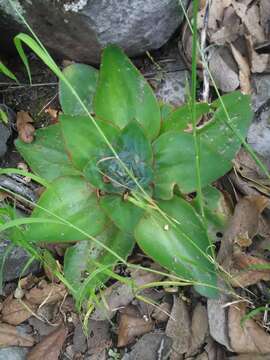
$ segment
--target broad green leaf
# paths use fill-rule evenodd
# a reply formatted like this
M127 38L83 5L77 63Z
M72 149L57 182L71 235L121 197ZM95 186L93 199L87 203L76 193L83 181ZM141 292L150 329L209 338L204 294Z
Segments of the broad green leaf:
M216 188L212 186L208 186L203 189L204 208L205 214L207 221L207 228L210 238L214 240L222 236L222 235L230 217L232 215L230 206L223 193ZM191 203L195 210L199 213L200 209L198 197L195 197Z
M35 208L31 216L33 218L48 218L54 220L59 220L59 218L55 218L52 214L62 218L89 235L94 236L102 232L108 220L98 204L96 193L82 177L62 177L55 180L51 185L41 196L38 202L38 207ZM39 243L49 243L75 241L83 240L87 239L86 234L83 234L76 229L65 224L50 223L32 224L28 225L25 234L28 241ZM49 213L43 209L49 210Z
M153 139L157 137L160 127L160 111L158 103L151 88L140 72L136 68L129 59L120 49L115 46L109 46L104 51L101 65L99 81L96 94L94 101L94 111L98 117L104 120L109 121L115 124L120 128L124 128L130 121L135 120L139 122L144 129L146 134L149 139Z
M65 151L60 125L56 124L42 129L38 129L35 133L35 139L33 143L27 144L18 139L15 142L16 147L22 156L29 165L34 173L44 178L50 182L60 176L73 175L79 174L77 170L73 168L72 164Z
M160 198L165 199L172 198L174 185L178 185L181 192L186 193L192 192L196 190L196 182L195 159L194 142L192 134L178 131L168 131L160 136L153 145L155 162L154 176L155 190L155 195ZM241 142L225 122L226 116L223 109L219 106L214 114L213 119L202 128L198 130L198 138L200 145L200 170L202 187L206 186L229 171L232 165L232 160L241 146ZM245 137L247 133L252 117L252 113L250 103L250 96L242 95L239 91L222 97L230 117L231 122L240 134Z
M153 177L152 166L153 158L151 144L145 135L143 130L137 122L131 121L121 132L115 146L115 150L119 156L120 160L110 151L100 151L99 156L91 156L89 161L84 170L87 179L95 186L105 191L117 193L124 193L127 189L131 191L137 189L136 181L144 188L148 187ZM125 169L122 163L125 165L128 171ZM104 182L104 178L106 178L107 182Z
M67 151L73 163L78 169L83 170L83 169L90 159L94 159L98 154L108 150L108 145L106 144L104 139L94 124L89 117L83 116L77 116L75 117L67 115L60 115L60 122ZM120 132L115 126L97 119L97 123L101 130L113 146L115 142Z
M68 66L63 70L63 74L74 90L78 95L90 113L93 111L92 102L93 104L93 98L96 91L98 76L98 70L97 70L91 66L84 64L76 63ZM71 115L87 115L86 111L85 111L80 103L66 83L60 78L59 85L59 98L62 110L64 114Z
M89 295L89 291L95 291L96 288L102 286L103 283L108 280L108 275L102 271L102 267L112 269L119 260L113 255L99 245L90 240L91 241L82 241L67 249L64 260L64 274L67 281L76 289L76 293L72 295L78 298L80 292L84 291L85 295ZM125 260L132 250L134 243L133 237L127 235L117 229L114 225L110 224L96 239L108 247L119 256ZM96 275L90 279L88 275L92 276L96 270Z
M174 221L170 222L158 212L154 210L146 212L136 228L135 233L136 241L143 251L161 265L184 279L210 286L196 285L197 291L201 294L208 297L213 297L217 296L215 267L208 257L210 254L210 245L205 231L201 221L191 205L181 198L175 197L169 201L160 201L158 206Z
M115 224L119 229L125 232L134 234L133 233L135 227L139 221L143 213L142 209L136 206L122 197L118 195L106 195L101 197L100 201L100 205L107 215Z
M161 121L161 127L163 122L170 118L171 114L174 110L176 108L170 104L165 103L161 103L160 105Z
M169 114L166 118L162 123L161 132L162 133L169 131L182 131L188 129L191 124L192 126L192 117L191 104L187 103ZM210 106L206 103L197 103L196 106L196 120L198 121L201 117L203 115L209 112L210 108Z

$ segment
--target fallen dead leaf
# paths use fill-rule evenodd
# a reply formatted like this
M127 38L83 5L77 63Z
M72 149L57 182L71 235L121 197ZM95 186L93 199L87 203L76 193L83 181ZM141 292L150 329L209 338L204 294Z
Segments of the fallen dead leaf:
M27 111L20 111L17 113L17 117L16 124L18 133L20 140L21 140L26 143L31 143L34 139L34 135L35 129L31 123L33 123L33 120Z
M46 281L42 280L38 285L38 286L33 288L27 293L25 295L26 298L30 303L38 305L45 303L47 304L51 303L55 303L58 301L63 299L67 293L65 287L62 283L60 284L56 284L50 283L49 285Z
M249 65L246 58L241 54L239 50L237 50L231 43L231 47L232 53L237 64L239 68L239 76L240 88L244 94L251 94L252 90L251 86L250 77L251 74Z
M90 320L88 324L88 328L87 345L89 354L93 354L101 352L106 349L110 348L112 344L112 342L110 330L110 324L108 320L102 321L98 321Z
M252 256L247 255L241 252L233 254L233 270L231 273L232 277L230 281L233 287L244 287L252 285L257 283L262 280L266 281L270 281L270 264L268 261ZM251 266L258 267L257 269L248 270ZM259 266L269 267L264 269L259 269ZM238 270L243 270L241 271Z
M257 234L260 214L268 204L268 199L263 196L246 196L241 199L236 205L233 217L231 219L228 227L221 242L221 246L217 258L219 262L225 269L229 270L232 262L233 248L234 244L240 241L240 245L243 239L250 240Z
M191 356L196 354L200 351L202 347L205 342L206 338L209 333L207 311L206 307L199 303L198 303L194 309L192 316L191 325L191 344L188 352L188 356Z
M175 360L179 359L180 354L184 354L189 352L191 341L191 322L188 308L185 302L181 298L174 296L174 302L170 316L166 328L166 335L170 337L173 341L172 347L172 351L170 359Z
M265 332L263 328L258 325L253 319L248 319L241 325L241 320L246 313L247 308L246 303L242 302L242 303L231 305L229 309L228 318L228 327L231 346L234 351L238 353L244 353L265 354L270 353L270 335Z
M0 323L0 347L18 346L23 347L32 347L34 344L34 338L30 335L26 334L22 334L17 331L16 326L8 325L9 324Z
M227 314L229 309L225 306L232 301L232 297L229 295L227 290L228 288L224 281L218 278L218 288L223 289L223 291L220 291L219 297L216 299L207 299L207 311L209 327L210 334L213 339L218 343L223 345L230 351L232 351L229 340L228 333L228 321L227 323L228 318ZM213 360L219 359L218 357Z
M261 73L267 71L269 68L270 57L269 54L258 54L254 49L254 44L250 35L246 35L245 37L251 65L251 72L254 73Z
M53 360L58 360L62 348L68 332L64 325L63 325L51 333L47 336L28 353L27 360L48 360L46 359Z
M51 123L54 124L58 123L59 121L58 117L59 115L59 111L50 107L49 107L45 109L45 113L47 113L51 118Z
M106 307L97 308L91 317L91 319L96 320L100 320L111 319L114 315L117 310L124 307L130 303L134 298L134 293L132 288L127 284L117 282L111 286L104 291L103 296ZM137 286L141 286L153 282L160 281L163 277L162 275L154 273L147 271L139 270L131 272L131 276Z
M259 8L256 2L253 5L249 6L248 5L235 0L232 0L232 4L235 11L246 27L249 33L253 38L254 42L259 43L266 41L264 31L260 23L260 19Z
M9 297L4 301L3 305L2 314L2 318L1 316L2 321L12 325L19 325L30 317L32 316L33 312L35 312L37 307L26 300L24 301Z
M155 307L153 312L151 316L154 319L159 323L168 321L169 315L171 310L171 306L168 302L164 301L157 307Z
M145 320L140 314L137 308L132 305L128 305L120 314L120 319L119 323L117 347L123 347L133 342L137 336L140 336L149 332L153 329L153 323L150 319Z

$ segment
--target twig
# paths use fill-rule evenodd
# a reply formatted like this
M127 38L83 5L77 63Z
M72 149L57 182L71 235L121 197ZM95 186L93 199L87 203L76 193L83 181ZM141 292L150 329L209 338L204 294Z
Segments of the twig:
M202 61L203 65L203 90L202 99L204 102L208 102L209 96L210 86L209 79L209 75L207 67L205 65L205 60L207 63L208 59L208 56L206 48L207 32L208 23L209 17L209 11L211 3L212 0L206 0L205 10L203 22L203 27L201 31L201 41L200 45L201 51L204 55L204 61Z

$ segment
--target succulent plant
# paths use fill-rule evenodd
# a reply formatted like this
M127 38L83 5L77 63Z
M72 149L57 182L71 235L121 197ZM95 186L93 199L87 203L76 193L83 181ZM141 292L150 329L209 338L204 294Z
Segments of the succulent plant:
M215 262L212 258L213 241L207 231L194 202L187 201L187 194L195 192L197 187L194 142L190 127L191 120L190 103L176 109L158 102L149 84L121 50L113 45L104 49L100 71L83 64L73 64L62 70L74 91L64 82L60 80L59 90L62 113L59 118L59 123L37 130L34 143L28 144L16 140L17 148L35 173L48 181L48 186L33 211L31 217L51 219L51 222L29 224L25 226L24 237L33 244L61 242L71 243L65 254L64 263L65 278L72 285L74 296L83 285L91 293L108 279L108 272L94 272L101 267L112 269L120 258L126 259L131 252L136 242L143 251L166 269L184 279L194 281L197 291L206 296L213 297L217 295ZM236 92L215 100L212 104L196 103L196 113L198 120L207 113L210 120L198 127L197 134L200 147L200 173L203 190L208 189L211 183L230 170L232 160L242 144L235 132L242 136L246 135L252 116L249 97ZM78 101L75 92L80 96L82 103ZM94 241L94 236L103 246Z

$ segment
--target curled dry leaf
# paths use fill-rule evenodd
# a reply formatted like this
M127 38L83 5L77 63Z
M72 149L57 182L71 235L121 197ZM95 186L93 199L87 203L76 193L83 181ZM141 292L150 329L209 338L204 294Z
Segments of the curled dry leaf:
M31 123L33 123L33 120L29 114L25 111L20 111L17 113L17 117L16 124L18 133L20 140L21 140L26 143L31 143L34 139L34 135L35 129Z
M218 255L218 261L225 269L229 270L232 262L233 248L234 244L239 242L240 246L244 239L248 241L249 238L251 241L256 234L257 234L260 214L265 208L268 204L268 199L263 196L246 196L241 199L236 206L233 217L231 219L228 227L221 242L221 246Z
M233 255L233 270L231 274L233 277L230 282L235 287L244 287L252 285L257 283L262 280L266 281L270 281L270 263L266 260L244 254L239 252ZM257 267L255 268L248 270L248 268L253 267ZM259 269L260 266L265 268Z
M251 86L250 76L251 74L249 65L246 58L242 55L238 49L236 49L231 43L231 47L232 53L237 64L239 69L239 76L240 88L244 94L251 94L252 89Z
M62 284L49 284L45 281L41 281L38 285L38 286L31 289L25 296L26 298L30 303L39 305L44 303L48 304L51 303L55 303L58 301L63 299L67 293L67 292L64 285Z
M47 113L51 118L51 123L54 124L58 123L59 122L58 115L59 115L59 111L50 107L49 107L45 109L45 113Z
M23 347L30 347L34 345L34 340L32 336L27 334L22 334L17 331L16 326L8 325L9 324L0 323L0 347L18 346Z
M24 301L8 297L3 304L2 315L1 319L5 322L12 325L18 325L20 324L32 316L33 312L35 312L37 307L26 300Z
M63 325L51 333L47 336L28 353L27 360L48 360L46 359L53 360L58 360L63 345L67 335L67 330L64 325Z
M245 303L238 303L230 306L228 316L228 327L230 340L233 351L240 353L244 353L265 354L270 353L270 335L265 332L263 328L258 325L253 319L248 319L241 325L241 320L246 313L247 307Z
M118 340L117 347L123 347L133 342L137 336L140 336L149 332L153 329L153 322L147 318L147 320L142 317L140 313L136 307L132 305L128 305L124 310L124 311L120 313L120 317L118 333Z

